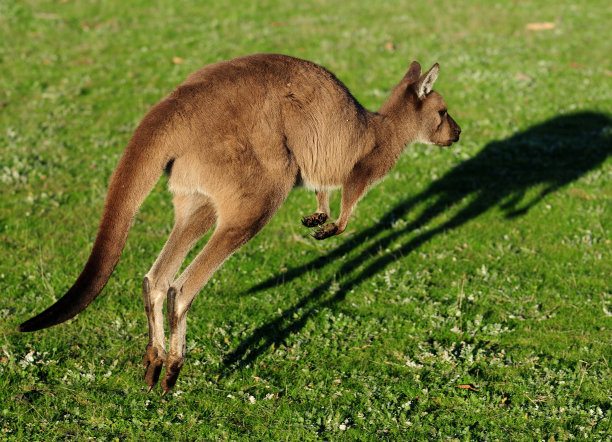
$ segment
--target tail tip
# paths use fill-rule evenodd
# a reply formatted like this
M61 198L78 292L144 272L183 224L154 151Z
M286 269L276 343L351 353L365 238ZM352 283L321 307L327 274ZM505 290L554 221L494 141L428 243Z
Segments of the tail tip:
M31 332L46 328L45 324L40 321L38 317L34 317L20 324L17 329L18 332Z
M30 321L26 321L18 326L17 331L20 332L27 332L34 331L30 325L28 325L28 322Z

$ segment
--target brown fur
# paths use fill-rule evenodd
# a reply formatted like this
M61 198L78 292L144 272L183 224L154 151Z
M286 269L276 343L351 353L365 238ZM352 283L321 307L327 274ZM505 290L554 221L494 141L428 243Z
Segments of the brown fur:
M174 195L175 225L162 251L143 281L143 295L149 330L149 340L145 356L146 382L151 389L157 382L164 362L167 370L161 383L165 393L173 388L184 361L186 314L194 298L219 266L235 251L262 229L281 205L294 185L300 183L317 191L317 212L302 219L305 226L323 226L315 231L314 238L321 239L342 233L346 228L352 210L369 185L382 178L392 167L407 144L418 141L447 146L458 140L460 129L446 111L446 104L439 94L431 90L439 69L437 63L423 76L416 61L377 113L369 112L359 104L344 85L330 71L310 62L282 55L257 54L207 66L192 74L174 91L150 110L134 133L112 177L97 237L85 268L71 289L51 307L19 326L21 331L33 331L63 322L85 309L106 284L122 252L132 220L138 208L165 168L170 171L169 188ZM194 243L216 223L218 227L202 251L179 277L175 278L183 260ZM324 225L329 216L329 189L342 186L342 206L338 221ZM169 350L166 354L162 306L166 298L170 337Z

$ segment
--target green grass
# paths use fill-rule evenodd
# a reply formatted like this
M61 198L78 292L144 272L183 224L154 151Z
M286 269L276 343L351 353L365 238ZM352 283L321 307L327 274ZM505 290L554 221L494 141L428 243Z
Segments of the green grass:
M611 435L612 237L612 69L609 40L612 7L608 1L594 0L583 6L569 0L530 2L352 2L348 5L322 1L206 2L0 1L0 125L0 439L99 439L402 439L565 440L573 438L609 439ZM58 298L73 282L87 258L99 220L108 179L130 135L146 110L200 65L260 51L281 52L313 60L331 69L369 109L376 109L415 58L427 67L438 60L442 72L436 86L463 130L461 142L448 149L418 145L409 147L389 176L362 199L345 234L322 242L313 241L298 220L316 207L313 194L297 188L269 225L224 265L197 298L188 318L188 358L173 395L161 399L159 389L146 395L140 363L146 341L146 323L141 302L140 281L161 248L172 224L171 200L163 179L141 208L121 261L101 297L74 321L35 334L16 334L17 325ZM553 22L553 30L528 31L526 23ZM338 193L333 197L333 212L338 213Z

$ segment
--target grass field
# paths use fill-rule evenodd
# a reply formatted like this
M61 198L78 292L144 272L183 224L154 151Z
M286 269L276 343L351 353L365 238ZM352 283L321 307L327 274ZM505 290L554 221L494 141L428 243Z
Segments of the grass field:
M612 63L610 42L611 2L593 0L582 6L572 0L476 2L468 1L409 2L243 1L0 1L0 360L0 439L279 439L567 440L572 438L610 440L612 433L612 209ZM437 86L463 130L461 141L451 148L411 145L387 178L363 197L345 234L317 243L299 219L316 208L313 193L297 188L269 225L221 268L195 301L188 318L187 359L175 391L162 399L159 388L147 395L141 365L147 330L141 299L141 281L170 233L173 206L163 178L140 210L121 260L104 292L86 312L65 324L33 334L16 334L17 324L51 304L71 285L88 257L102 209L108 179L126 143L144 113L192 71L205 64L253 52L280 52L310 59L332 70L367 108L376 110L413 60L442 66ZM332 212L339 213L339 194L333 194Z

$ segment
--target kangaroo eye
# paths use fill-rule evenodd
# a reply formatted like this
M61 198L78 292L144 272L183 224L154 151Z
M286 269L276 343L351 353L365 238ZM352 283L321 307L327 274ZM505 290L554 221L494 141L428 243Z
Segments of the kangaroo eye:
M443 110L439 111L439 114L441 118L444 118L447 113L447 111L446 110Z

